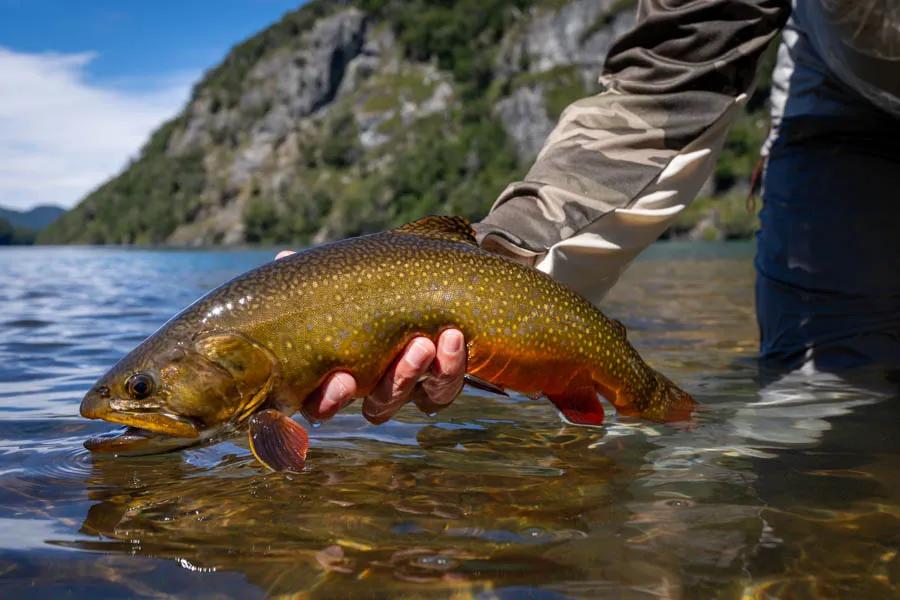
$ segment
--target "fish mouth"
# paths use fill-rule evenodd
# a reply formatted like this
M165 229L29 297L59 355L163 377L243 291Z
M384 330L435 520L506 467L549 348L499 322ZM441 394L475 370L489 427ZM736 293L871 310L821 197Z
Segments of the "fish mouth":
M159 410L132 411L113 408L116 400L92 391L85 396L80 408L81 415L86 418L97 419L126 426L117 430L93 437L84 442L84 446L92 452L110 454L121 456L135 456L162 453L198 444L213 435L214 430L201 426L192 419Z
M152 433L181 438L199 438L201 429L192 419L162 411L158 408L143 410L123 410L115 406L118 400L96 392L92 390L83 399L80 408L80 412L83 417L90 419L98 419L113 423L129 426L147 431Z
M119 429L92 437L84 442L84 446L92 452L120 456L136 456L163 453L193 445L199 441L196 437L188 438L168 435L133 426L127 426Z
M100 419L109 422L129 426L136 429L145 431L150 434L158 434L171 437L194 439L200 437L200 428L191 420L184 417L163 413L113 412L101 415L89 416L82 411L83 415L89 418Z

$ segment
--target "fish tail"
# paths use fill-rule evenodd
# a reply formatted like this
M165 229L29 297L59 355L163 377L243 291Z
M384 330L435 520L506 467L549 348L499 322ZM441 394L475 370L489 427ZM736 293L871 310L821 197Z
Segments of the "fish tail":
M612 390L606 395L620 414L638 417L654 421L665 422L688 420L696 403L692 396L680 388L664 375L648 367L648 382L642 389L636 390L628 386L616 390Z
M648 418L669 422L686 420L690 418L696 403L692 396L679 387L663 374L653 370L655 382L654 388L651 393L650 408L649 412L657 416L648 416Z

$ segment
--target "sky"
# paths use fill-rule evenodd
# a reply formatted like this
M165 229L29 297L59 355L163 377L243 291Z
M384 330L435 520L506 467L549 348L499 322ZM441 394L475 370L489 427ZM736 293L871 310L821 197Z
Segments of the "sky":
M183 108L192 86L206 70L216 65L232 47L302 4L303 0L0 0L0 206L22 210L41 204L55 204L68 208L120 170L135 156L152 131Z

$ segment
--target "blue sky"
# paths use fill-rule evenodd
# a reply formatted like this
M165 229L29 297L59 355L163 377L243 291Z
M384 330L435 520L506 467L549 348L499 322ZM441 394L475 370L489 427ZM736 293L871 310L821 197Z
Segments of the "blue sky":
M222 60L230 47L276 21L280 16L302 4L302 0L226 0L214 1L125 0L0 0L0 205L21 209L48 202L70 207L86 193L120 170L135 154L150 132L182 107L193 83L209 68Z

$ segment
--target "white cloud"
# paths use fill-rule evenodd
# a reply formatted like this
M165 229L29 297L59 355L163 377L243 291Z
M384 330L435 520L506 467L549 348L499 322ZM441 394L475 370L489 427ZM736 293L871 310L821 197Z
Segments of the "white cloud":
M33 54L16 52L0 47L0 205L13 208L26 208L46 202L71 207L91 190L119 171L137 153L152 131L165 120L173 116L186 100L195 74L182 74L155 81L148 92L119 89L89 83L86 78L86 67L96 56L92 53L64 54L49 53Z

